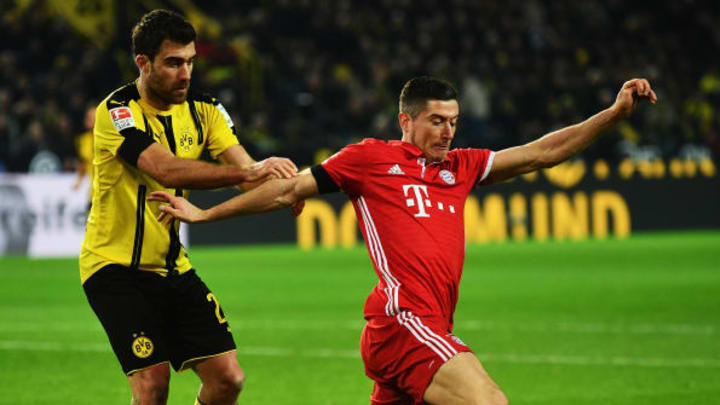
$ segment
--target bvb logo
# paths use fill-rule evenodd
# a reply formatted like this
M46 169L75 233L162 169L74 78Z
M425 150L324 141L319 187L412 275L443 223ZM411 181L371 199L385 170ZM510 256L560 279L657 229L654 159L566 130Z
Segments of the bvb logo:
M136 335L138 334L133 334L133 337L136 337L132 344L132 350L134 355L139 358L146 358L150 356L153 352L154 347L152 341L148 338L142 335L142 331L140 336Z
M191 148L194 142L192 137L189 132L189 130L186 126L183 130L180 140L179 144L181 148L183 148L185 152L188 152Z

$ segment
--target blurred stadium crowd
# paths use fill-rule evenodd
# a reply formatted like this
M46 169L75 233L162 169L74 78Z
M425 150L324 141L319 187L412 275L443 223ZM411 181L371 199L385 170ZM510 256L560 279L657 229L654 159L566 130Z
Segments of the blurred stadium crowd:
M575 123L611 104L623 81L633 77L648 77L661 100L654 108L645 108L585 152L586 157L650 159L675 157L720 160L720 115L714 110L720 103L720 72L717 51L720 47L720 2L679 0L648 3L619 0L546 1L534 0L447 0L441 3L431 0L349 0L159 1L71 0L70 5L94 4L93 18L100 18L94 32L48 1L25 0L0 4L0 171L73 170L75 162L74 138L83 131L83 112L116 88L136 76L129 41L131 25L148 9L160 6L186 13L199 32L197 63L192 86L217 95L234 118L241 142L258 158L273 155L289 156L301 165L311 164L346 144L370 136L388 139L400 137L397 125L397 97L405 80L424 73L448 78L461 92L461 120L454 146L477 146L497 149L529 141L553 129Z

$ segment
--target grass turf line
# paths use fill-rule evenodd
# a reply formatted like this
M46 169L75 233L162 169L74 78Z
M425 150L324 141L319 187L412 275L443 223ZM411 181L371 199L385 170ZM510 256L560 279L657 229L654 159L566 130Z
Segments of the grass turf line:
M456 333L476 351L489 371L515 404L634 404L713 403L720 391L720 231L638 234L627 240L538 243L533 242L469 246L456 318ZM362 303L376 280L365 249L301 251L289 246L191 248L191 259L202 277L221 301L239 348L239 361L249 376L240 404L367 404L371 383L364 375L357 344L362 323ZM104 335L80 288L75 259L37 260L8 256L0 259L0 403L36 404L81 403L127 404L130 391ZM199 384L192 372L172 375L170 404L191 404Z

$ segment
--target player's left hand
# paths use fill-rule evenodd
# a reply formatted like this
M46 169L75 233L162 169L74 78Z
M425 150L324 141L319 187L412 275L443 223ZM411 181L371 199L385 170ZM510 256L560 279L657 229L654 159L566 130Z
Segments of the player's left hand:
M641 78L639 79L635 78L624 83L616 98L616 100L612 107L622 119L628 118L634 111L637 107L638 103L641 99L648 99L654 105L657 101L657 95L652 89L648 80Z
M258 162L251 166L252 169L264 175L259 177L270 176L276 178L291 178L295 176L298 170L296 165L290 160L286 158L274 157L270 157Z
M174 219L178 219L184 222L191 223L203 222L205 211L200 209L182 197L176 196L164 191L157 191L150 194L147 201L158 201L168 203L170 205L161 205L159 208L161 212L158 216L158 221L169 225Z

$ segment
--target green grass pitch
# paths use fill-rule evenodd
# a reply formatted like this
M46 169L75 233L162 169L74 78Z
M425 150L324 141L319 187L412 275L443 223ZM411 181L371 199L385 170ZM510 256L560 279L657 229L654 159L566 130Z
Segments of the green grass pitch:
M720 402L720 231L638 234L627 240L539 243L511 243L468 247L455 331L472 348L514 404L707 404ZM249 378L239 404L367 405L372 382L365 377L358 349L364 299L376 281L365 249L301 251L289 246L191 248L192 262L223 305L238 345L238 358ZM19 257L0 258L0 404L129 404L129 387L80 288L76 260L31 260ZM169 404L192 404L200 382L192 372L172 374Z

